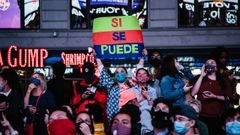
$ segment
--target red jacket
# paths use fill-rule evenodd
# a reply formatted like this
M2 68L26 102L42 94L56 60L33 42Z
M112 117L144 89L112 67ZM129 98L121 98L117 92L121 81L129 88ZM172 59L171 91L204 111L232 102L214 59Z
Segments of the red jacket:
M87 84L85 80L83 80L79 83L75 83L73 87L74 93L73 99L72 101L74 106L76 107L75 112L77 113L81 111L85 111L86 107L84 107L88 104L91 104L98 103L103 107L105 108L106 103L107 99L107 92L105 88L97 88L97 89L93 97L94 98L86 99L81 99L81 95L78 91L77 89L77 85L80 85L83 89L84 87L86 88L97 84L99 80L96 76L92 84ZM84 91L88 90L86 89L84 90L82 91Z

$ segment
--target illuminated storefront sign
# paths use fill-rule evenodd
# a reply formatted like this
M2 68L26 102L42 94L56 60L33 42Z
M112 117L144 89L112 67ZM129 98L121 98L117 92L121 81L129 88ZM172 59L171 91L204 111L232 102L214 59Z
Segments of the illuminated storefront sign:
M130 16L120 16L116 17L106 17L98 18L94 20L93 35L93 40L94 48L96 51L99 58L104 59L124 59L128 58L135 59L141 56L141 52L143 48L143 39L142 32L136 17Z
M7 51L7 64L11 67L44 67L44 61L48 56L48 51L45 49L20 49L16 47L18 46L13 45L9 47ZM4 65L2 57L2 53L1 52L0 63L2 65Z
M93 55L92 55L88 53L87 54L81 53L67 53L63 52L61 53L61 57L63 61L63 63L67 66L82 66L86 60L86 62L89 62L94 63L94 59Z

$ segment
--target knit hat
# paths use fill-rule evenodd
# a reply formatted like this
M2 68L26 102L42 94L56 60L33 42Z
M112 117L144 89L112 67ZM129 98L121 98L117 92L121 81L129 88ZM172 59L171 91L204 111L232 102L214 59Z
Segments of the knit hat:
M188 105L179 105L181 106L176 106L174 109L175 115L181 115L187 117L191 119L197 120L198 118L198 114L193 107L192 107Z

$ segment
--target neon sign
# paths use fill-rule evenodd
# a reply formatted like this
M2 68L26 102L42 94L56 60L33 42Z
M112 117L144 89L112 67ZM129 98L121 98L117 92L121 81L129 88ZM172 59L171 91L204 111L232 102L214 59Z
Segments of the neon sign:
M20 49L16 47L18 46L13 45L9 47L7 51L7 62L9 66L14 68L15 67L44 67L44 61L48 56L48 51L45 49ZM4 65L2 57L2 54L0 50L0 65Z
M62 52L61 55L61 59L62 57L63 63L67 66L82 66L86 60L87 63L88 62L94 63L94 58L92 54L86 53L88 54L80 53L68 53Z

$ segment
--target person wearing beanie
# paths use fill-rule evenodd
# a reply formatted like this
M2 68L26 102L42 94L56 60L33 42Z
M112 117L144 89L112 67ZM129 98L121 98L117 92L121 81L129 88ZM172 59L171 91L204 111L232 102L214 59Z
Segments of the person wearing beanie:
M195 125L196 125L198 117L198 114L191 106L187 105L179 105L181 106L176 106L174 109L174 132L181 135L195 135L199 134L199 132L196 127Z
M85 111L86 107L87 106L85 105L98 103L105 109L107 98L107 93L105 88L101 87L98 85L99 81L99 79L96 75L95 77L95 69L94 64L89 62L85 62L82 68L82 75L83 79L79 82L75 83L74 86L73 91L74 89L74 96L72 101L75 108L75 112L78 113L82 111Z

